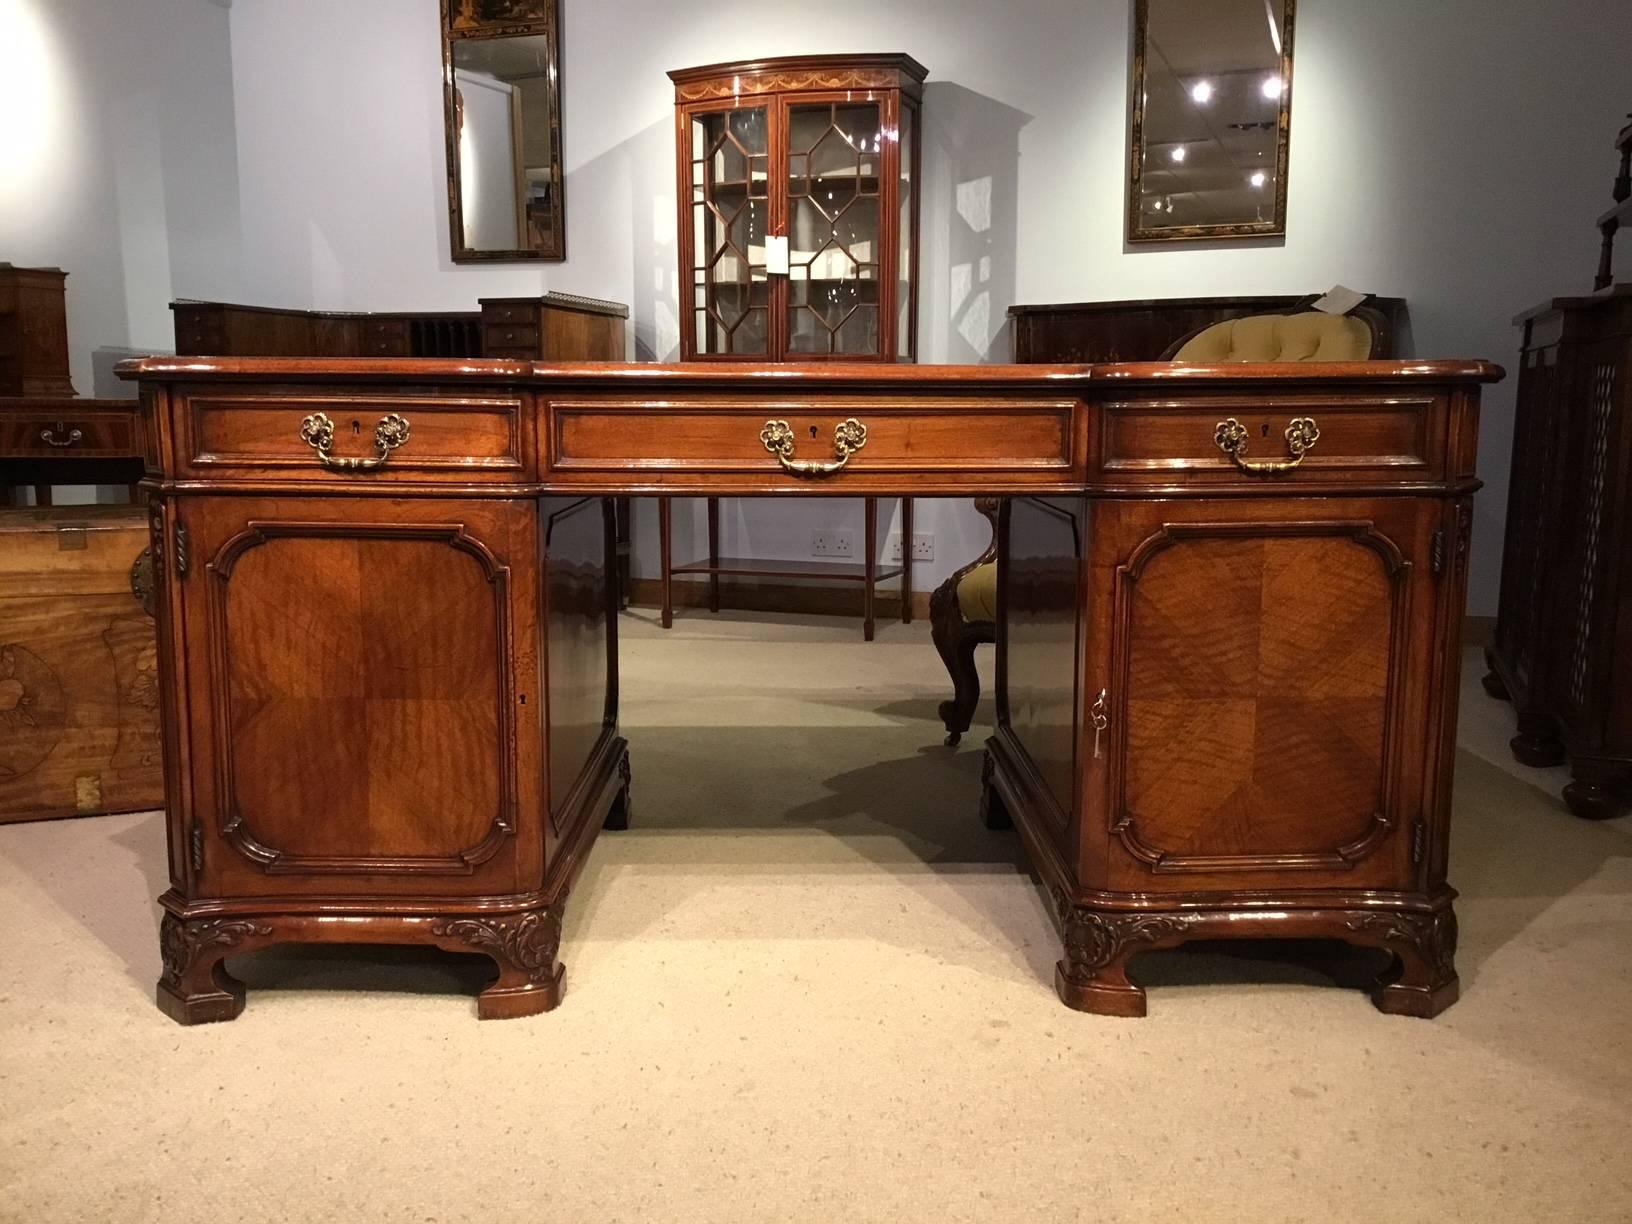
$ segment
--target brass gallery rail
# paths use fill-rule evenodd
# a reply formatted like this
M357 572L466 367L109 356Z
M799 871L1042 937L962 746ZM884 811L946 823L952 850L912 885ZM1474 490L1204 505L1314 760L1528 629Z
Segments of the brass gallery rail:
M1447 885L1447 833L1480 385L1502 375L1483 361L1303 365L1026 367L537 365L499 361L150 359L119 367L142 385L144 449L159 593L171 887L163 896L161 1007L182 1023L235 1017L245 996L221 966L225 955L287 941L422 943L490 955L500 973L478 1001L482 1017L529 1015L560 1000L560 920L574 876L601 827L624 827L631 814L628 745L620 735L609 496L645 493L1002 495L996 731L988 744L980 811L993 826L1013 821L1051 895L1063 942L1055 985L1067 1005L1104 1014L1143 1015L1146 996L1126 975L1132 954L1199 938L1318 935L1387 949L1394 965L1374 996L1384 1010L1431 1017L1456 999L1454 891Z

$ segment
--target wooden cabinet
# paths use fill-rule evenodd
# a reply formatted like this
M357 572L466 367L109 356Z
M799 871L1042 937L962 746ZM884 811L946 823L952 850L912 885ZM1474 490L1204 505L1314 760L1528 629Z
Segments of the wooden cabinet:
M154 505L172 886L164 896L162 1005L183 1022L231 1018L244 1000L219 966L226 954L286 941L413 942L488 953L501 969L480 1014L519 1015L552 1006L560 990L556 950L566 892L598 829L627 821L629 769L617 728L616 601L608 581L613 497L686 484L704 496L939 493L1001 497L996 735L989 741L982 801L991 822L1012 818L1051 897L1063 938L1056 987L1073 1008L1142 1015L1146 998L1126 972L1133 954L1200 938L1329 938L1386 949L1394 966L1374 997L1383 1010L1430 1017L1457 997L1447 843L1479 385L1501 375L1486 363L924 368L910 365L473 367L467 362L370 363L153 359L124 368L142 379L155 455ZM418 421L515 404L521 466L471 464L452 482L439 464L491 451L456 439L504 434L430 429L417 467L412 432L371 467L348 465L376 412ZM301 434L312 405L328 405L336 436L326 462ZM817 456L851 420L870 438L831 460ZM200 419L224 443L200 450Z
M182 1023L232 1018L243 1005L243 990L220 966L225 955L283 941L418 942L490 955L500 975L478 1000L482 1017L526 1015L555 1005L562 977L556 958L562 906L585 847L604 820L624 821L628 771L617 729L610 509L604 500L509 495L509 476L532 468L531 421L520 387L472 388L459 397L395 390L373 405L354 387L310 387L294 405L288 385L271 397L236 396L205 384L148 398L165 470L195 473L185 491L168 490L154 501L153 544L161 586L160 641L165 667L171 890L164 895L162 1007ZM377 469L326 464L301 436L300 418L313 404L368 418L384 404L404 414L414 431L443 410L454 425L409 436ZM200 420L224 442L199 466ZM506 448L482 447L482 420L499 421ZM469 488L449 497L443 470L451 466ZM393 467L424 436L423 463ZM509 464L481 461L503 451Z
M159 679L152 620L142 601L152 596L139 559L147 542L146 515L138 506L106 506L0 511L0 822L151 809L164 804L158 715Z
M70 380L65 298L66 273L57 268L23 268L0 262L0 396L72 397L76 394Z
M913 360L915 355L920 106L925 69L907 55L803 56L713 65L671 72L676 101L682 356L684 360Z
M989 746L986 809L991 821L1015 820L1052 894L1065 943L1056 986L1068 1005L1105 1014L1144 1015L1145 994L1126 974L1135 954L1196 939L1273 936L1333 937L1387 949L1396 963L1374 997L1383 1010L1430 1017L1456 1000L1455 925L1445 867L1459 659L1458 628L1465 598L1474 424L1467 392L1446 386L1425 397L1421 474L1439 486L1429 495L1412 489L1409 469L1317 467L1220 474L1221 487L1185 478L1182 463L1168 466L1160 498L1011 498L1000 521L997 732ZM1149 445L1160 449L1159 417L1178 434L1191 410L1178 398L1134 383L1120 399ZM1298 391L1257 392L1259 412L1278 419L1309 407ZM1353 421L1369 421L1367 400L1397 401L1401 386L1354 394ZM1335 403L1320 416L1322 444L1344 417ZM1097 433L1101 468L1111 436L1109 427ZM1232 410L1221 397L1214 419Z
M1622 284L1589 297L1556 299L1519 317L1523 335L1498 620L1485 681L1488 692L1513 700L1518 724L1511 751L1524 764L1543 766L1569 762L1573 778L1562 794L1571 811L1586 818L1616 817L1632 802L1632 616L1624 593L1632 579L1632 337L1632 285Z

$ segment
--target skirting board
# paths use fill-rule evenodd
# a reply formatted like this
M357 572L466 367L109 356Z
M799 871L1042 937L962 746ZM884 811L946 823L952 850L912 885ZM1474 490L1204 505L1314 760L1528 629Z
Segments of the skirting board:
M721 607L737 610L764 611L860 617L862 603L860 584L801 584L721 577ZM708 603L707 581L674 579L672 599L675 607L706 607ZM650 578L634 578L628 593L630 605L660 608L662 597L661 580ZM875 592L875 619L882 621L901 617L900 589L893 589L896 579ZM913 592L913 620L928 620L929 592Z
M859 589L834 585L800 584L721 578L721 606L737 610L853 616L860 617L861 601ZM676 579L673 584L674 607L706 607L708 600L707 582ZM1495 617L1465 616L1462 637L1465 646L1486 647L1493 640ZM661 583L659 579L637 578L632 580L628 603L644 607L661 607ZM875 593L875 616L880 620L900 618L900 592L884 589ZM913 592L913 619L928 621L929 592Z

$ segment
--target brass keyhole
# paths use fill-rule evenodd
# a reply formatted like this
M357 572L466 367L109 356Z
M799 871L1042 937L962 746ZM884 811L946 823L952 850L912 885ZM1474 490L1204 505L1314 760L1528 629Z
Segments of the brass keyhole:
M360 421L355 418L351 424L352 430L354 435L360 434Z
M809 433L811 438L816 438L818 434L818 427L814 425L809 427Z
M1270 426L1266 423L1261 426L1261 437L1268 438L1270 431Z

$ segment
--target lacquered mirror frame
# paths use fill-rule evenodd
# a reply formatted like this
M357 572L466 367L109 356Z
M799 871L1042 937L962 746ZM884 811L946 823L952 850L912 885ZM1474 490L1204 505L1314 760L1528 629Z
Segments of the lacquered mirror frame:
M564 261L565 256L564 180L561 147L559 0L509 0L508 8L525 12L527 17L487 20L461 17L459 0L441 0L441 33L447 185L451 258L456 262ZM454 78L454 43L470 39L489 39L524 35L547 35L551 54L551 73L548 101L550 115L551 169L553 183L550 242L540 249L480 250L465 247L459 180L458 101Z
M1296 0L1279 0L1282 7L1281 85L1276 136L1276 169L1273 219L1269 221L1177 226L1145 226L1141 212L1146 82L1146 43L1150 0L1135 0L1128 189L1126 208L1126 240L1130 243L1159 243L1242 238L1284 237L1286 229L1289 144L1295 14Z

